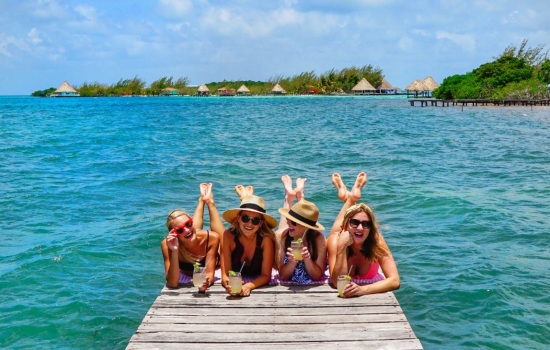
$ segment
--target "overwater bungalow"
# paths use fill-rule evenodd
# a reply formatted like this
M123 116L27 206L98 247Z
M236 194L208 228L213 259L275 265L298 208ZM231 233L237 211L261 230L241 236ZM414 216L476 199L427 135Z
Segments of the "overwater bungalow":
M173 87L169 87L162 89L162 90L161 94L165 96L175 96L179 94L179 93L178 89L172 88Z
M279 95L283 95L287 93L278 83L271 89L270 94Z
M201 84L197 90L197 95L200 96L209 96L210 94L210 92L206 84Z
M237 91L237 94L240 95L250 95L250 91L244 84L242 85L241 85Z
M400 93L400 89L391 85L384 77L381 84L376 90L376 93L383 94L396 94Z
M226 87L222 87L222 88L217 89L217 92L218 96L234 96L235 94L235 90L233 89L227 89Z
M423 81L424 86L425 85L429 92L430 96L432 96L431 95L435 89L437 89L439 86L431 76L427 76Z
M407 96L409 96L409 93L413 93L415 98L416 97L428 97L430 96L429 89L423 82L418 79L415 79L412 83L408 85L405 89L407 92Z
M58 88L55 92L50 95L52 97L78 97L81 95L66 81L64 81Z
M367 78L362 78L352 89L352 93L356 95L360 95L373 94L377 91L376 90L366 79Z

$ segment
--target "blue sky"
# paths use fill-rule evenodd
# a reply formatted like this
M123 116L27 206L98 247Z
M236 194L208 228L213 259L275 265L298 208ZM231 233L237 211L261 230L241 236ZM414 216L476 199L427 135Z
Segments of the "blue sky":
M431 75L439 84L447 76L468 72L498 55L510 44L519 45L523 39L529 39L529 46L545 45L546 49L550 48L550 8L548 0L433 0L332 0L301 1L243 0L71 0L0 0L0 95L27 95L38 89L57 87L65 80L76 86L86 82L114 83L123 78L132 78L137 75L148 83L165 76L188 77L192 85L225 80L265 80L279 75L290 76L308 71L320 74L329 70L368 64L381 67L390 84L403 88L415 79Z

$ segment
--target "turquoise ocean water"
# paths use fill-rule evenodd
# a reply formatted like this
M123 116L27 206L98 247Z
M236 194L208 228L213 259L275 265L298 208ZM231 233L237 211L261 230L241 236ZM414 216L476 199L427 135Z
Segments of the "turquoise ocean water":
M349 186L359 171L366 171L369 179L362 198L375 209L398 266L403 285L395 294L425 349L542 349L550 346L550 137L550 108L411 108L405 98L340 97L230 98L160 98L48 99L3 96L0 103L0 348L123 349L165 283L159 242L165 235L164 217L173 208L195 209L199 182L212 182L218 208L224 210L239 204L233 188L237 184L254 185L257 193L265 198L270 213L275 216L284 196L280 176L307 177L306 196L321 208L321 223L329 228L340 206L330 176L338 171Z

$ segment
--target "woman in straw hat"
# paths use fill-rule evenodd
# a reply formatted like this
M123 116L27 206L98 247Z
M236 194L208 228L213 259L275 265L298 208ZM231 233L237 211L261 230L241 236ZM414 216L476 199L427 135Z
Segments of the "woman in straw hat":
M297 186L293 191L292 186L292 180L287 174L281 178L284 185L285 193L285 199L283 208L279 209L281 216L277 233L280 244L280 260L282 263L279 272L279 277L283 280L289 280L298 283L305 284L320 280L325 276L324 272L326 268L326 238L320 231L325 229L318 221L319 211L315 204L304 199L304 187L306 179L299 178L295 181ZM303 246L301 254L303 260L297 260L292 252L291 241L302 240ZM298 201L292 206L295 197Z
M183 275L192 276L195 262L206 269L207 279L199 291L204 292L214 281L214 272L219 260L219 233L224 231L223 224L215 206L211 183L201 183L200 188L200 194L197 206L193 218L183 210L177 209L170 212L165 223L169 232L167 237L160 243L164 260L166 281L168 286L174 288L178 287L179 281L185 279ZM202 230L205 204L209 209L211 230Z
M375 216L371 208L363 203L355 203L361 198L361 191L367 180L366 173L360 172L352 189L349 193L338 174L333 174L332 181L338 192L338 197L345 202L336 219L327 242L330 274L333 284L337 284L338 275L349 275L353 280L344 288L343 297L355 297L368 294L379 293L398 289L400 285L400 279L396 265L389 248L379 231ZM357 284L358 281L364 281L371 284L361 285ZM377 273L380 267L385 278Z
M266 213L264 199L250 194L243 195L239 208L229 209L223 213L223 218L231 225L223 234L221 253L222 283L228 293L232 295L230 286L228 273L231 269L236 272L241 271L243 278L243 285L239 296L249 296L252 290L268 283L271 278L271 272L274 265L276 253L276 243L275 234L272 229L278 225L276 219Z

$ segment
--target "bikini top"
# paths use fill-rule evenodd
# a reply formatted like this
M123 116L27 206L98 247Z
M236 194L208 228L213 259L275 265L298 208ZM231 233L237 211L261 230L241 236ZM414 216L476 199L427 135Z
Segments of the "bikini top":
M263 250L261 247L263 240L263 236L256 234L256 244L254 254L252 259L250 262L246 261L241 273L244 276L256 276L261 274L261 271L263 259ZM234 236L235 248L231 253L231 268L233 271L237 271L241 270L242 262L241 260L244 253L244 247L237 237L236 232L232 232Z
M209 241L209 230L205 230L207 231L207 239L205 248L205 252L204 256L200 257L201 256L193 256L195 255L189 253L190 256L197 259L195 261L199 263L199 266L204 267L205 265L205 261L208 249ZM194 263L188 262L184 262L180 260L179 261L179 269L182 271L192 272L194 269Z
M356 279L370 279L374 278L377 274L380 266L378 262L374 262L372 263L371 263L370 267L366 274L362 276L357 275L352 278Z

